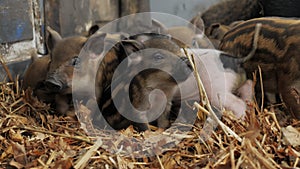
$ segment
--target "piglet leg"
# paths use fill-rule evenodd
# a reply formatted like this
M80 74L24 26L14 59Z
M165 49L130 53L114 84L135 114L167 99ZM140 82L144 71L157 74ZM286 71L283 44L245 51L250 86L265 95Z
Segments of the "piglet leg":
M235 95L231 93L227 93L225 97L224 103L222 103L222 107L223 105L226 110L232 110L232 111L239 120L239 118L243 119L244 118L246 113L247 107L246 103L240 98Z
M252 80L246 80L244 84L237 90L238 94L243 101L252 101L253 97L253 86L252 88L253 83Z
M149 110L147 114L149 122L150 121L154 120L152 119L157 119L158 127L162 128L166 128L169 127L170 123L169 122L169 113L171 106L172 105L168 104L167 99L163 91L159 90L160 89L156 89L152 91L151 92L149 95L149 101L151 105Z
M70 107L69 103L70 97L71 96L66 95L62 95L56 94L55 97L56 108L58 113L61 114L66 115L66 114Z

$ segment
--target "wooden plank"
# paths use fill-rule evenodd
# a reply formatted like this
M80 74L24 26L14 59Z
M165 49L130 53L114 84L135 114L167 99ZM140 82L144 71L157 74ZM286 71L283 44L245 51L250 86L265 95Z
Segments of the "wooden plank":
M118 27L118 31L120 31L128 33L132 35L145 32L149 32L151 28L151 17L149 14L137 15L129 15L141 12L148 12L149 10L149 0L122 0L120 6L120 10L121 16L126 16L126 20L122 20L119 24Z
M121 16L123 16L140 12L148 12L150 11L150 7L149 0L122 0L120 6L121 11Z
M45 0L45 17L46 25L50 26L50 27L58 32L62 32L60 30L60 25L59 14L60 14L59 10L60 0Z
M32 30L33 30L31 18L32 14L30 13L32 12L31 7L31 1L29 0L21 0L23 1L15 0L1 0L0 3L0 43L9 43L18 41L27 40L33 39L33 34Z
M88 31L88 30L93 24L111 21L118 18L119 14L118 7L119 1L117 0L87 0L83 1L73 0L47 0L45 5L46 11L46 24L50 26L57 31L64 37L83 34L83 33Z
M89 0L89 6L90 10L92 13L92 17L93 21L98 22L102 22L111 21L118 18L119 16L119 0Z

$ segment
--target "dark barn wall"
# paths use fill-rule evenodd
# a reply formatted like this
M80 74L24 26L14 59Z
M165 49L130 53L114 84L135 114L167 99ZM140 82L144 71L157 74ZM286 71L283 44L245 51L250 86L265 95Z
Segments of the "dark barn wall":
M43 0L0 0L0 58L6 62L12 62L20 60L24 60L30 58L32 53L43 52L43 45L41 45L39 40L35 40L40 38L40 31L43 24L39 22L40 20L40 13L35 10L39 10L39 2ZM33 17L36 16L36 18Z
M1 0L0 3L0 43L6 43L11 42L9 43L25 40L29 40L33 38L33 34L32 29L33 31L31 16L31 1L29 0L15 1L17 0Z
M265 16L273 16L290 17L300 17L300 1L298 0L261 0L261 3L263 7L263 11Z

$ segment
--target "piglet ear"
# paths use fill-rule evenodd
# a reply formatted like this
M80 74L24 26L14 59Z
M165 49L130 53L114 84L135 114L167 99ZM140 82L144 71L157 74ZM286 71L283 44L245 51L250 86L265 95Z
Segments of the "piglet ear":
M196 34L203 34L205 29L205 26L203 21L201 17L201 13L198 13L195 17L190 20L190 24L187 26L193 29Z
M141 60L142 59L140 55L136 52L145 48L144 44L139 41L135 40L122 40L121 43L122 48L124 52L125 53L128 60L128 67L133 65L137 65Z
M167 34L168 30L168 28L163 24L159 21L155 19L152 19L152 32L160 34Z
M142 56L140 54L136 53L134 53L130 54L127 58L128 59L127 62L128 60L127 64L128 62L127 66L129 67L131 66L138 65L140 62L141 64L142 58Z
M52 29L52 28L48 26L47 29L47 31L48 35L46 39L46 44L49 51L47 52L51 53L51 52L56 44L58 44L56 43L62 39L62 38L59 33Z
M89 29L87 37L88 36L89 37L94 34L100 29L99 25L95 24L97 25L94 25Z
M119 43L121 43L121 46L124 51L128 57L131 53L132 53L136 52L145 48L144 44L142 42L135 40L123 40Z
M209 35L213 35L216 33L213 33L217 31L215 30L218 30L220 28L221 24L219 23L214 23L206 29L207 34Z
M104 44L105 38L107 34L105 33L99 32L95 34L88 38L87 42L86 42L84 47L82 48L85 49L87 51L91 52L89 53L93 53L97 55L98 55L102 53L104 49Z

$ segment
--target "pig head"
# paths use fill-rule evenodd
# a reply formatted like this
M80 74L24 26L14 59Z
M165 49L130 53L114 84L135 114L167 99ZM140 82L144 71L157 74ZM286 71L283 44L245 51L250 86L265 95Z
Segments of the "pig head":
M142 71L134 77L129 87L129 91L131 99L132 104L135 108L135 113L138 113L136 117L146 118L146 121L150 122L157 119L157 126L161 128L166 128L170 126L170 122L169 118L172 105L172 101L175 93L177 89L177 84L187 79L188 75L191 74L191 68L188 60L183 53L177 55L171 52L165 50L154 48L146 48L146 49L135 53L134 56L129 55L129 69L131 69L131 73L135 72L135 69L140 69L149 68Z
M204 27L203 22L200 17L198 20L191 23L189 23L185 26L179 26L171 27L166 30L166 32L174 38L179 40L186 44L187 46L195 48L215 48L214 44L212 43L213 41L205 36L204 33Z
M71 93L73 73L74 68L78 65L80 61L78 56L79 56L80 51L84 45L88 38L82 36L78 36L63 38L55 31L48 28L49 34L50 34L47 40L48 50L49 48L49 53L51 61L49 66L49 70L47 74L46 83L47 86L50 90L55 91L62 93L70 94Z
M212 43L215 48L217 49L219 46L221 40L225 34L225 33L229 31L231 27L226 25L224 25L217 23L215 23L205 29L205 34L209 39Z
M82 37L75 37L67 38L63 39L57 32L48 27L47 30L47 39L46 43L48 48L48 55L39 58L37 57L33 57L33 62L29 66L25 73L23 87L24 90L30 87L33 91L33 95L37 97L40 101L51 104L51 107L55 107L57 112L61 114L65 114L69 109L69 105L71 100L70 93L65 91L59 90L65 80L66 82L72 73L71 66L66 66L67 74L62 75L58 72L63 69L61 65L66 65L67 59L72 57L75 58L79 55L79 46L82 46L86 38ZM54 69L57 68L58 70Z
M183 42L188 45L187 46L195 48L203 48L205 49L218 48L221 40L228 30L229 31L236 23L235 21L235 23L228 25L223 25L219 23L215 23L208 27L203 30L199 30L195 28L193 28L193 25L184 26L172 27L167 30L167 33L171 35L173 37Z

